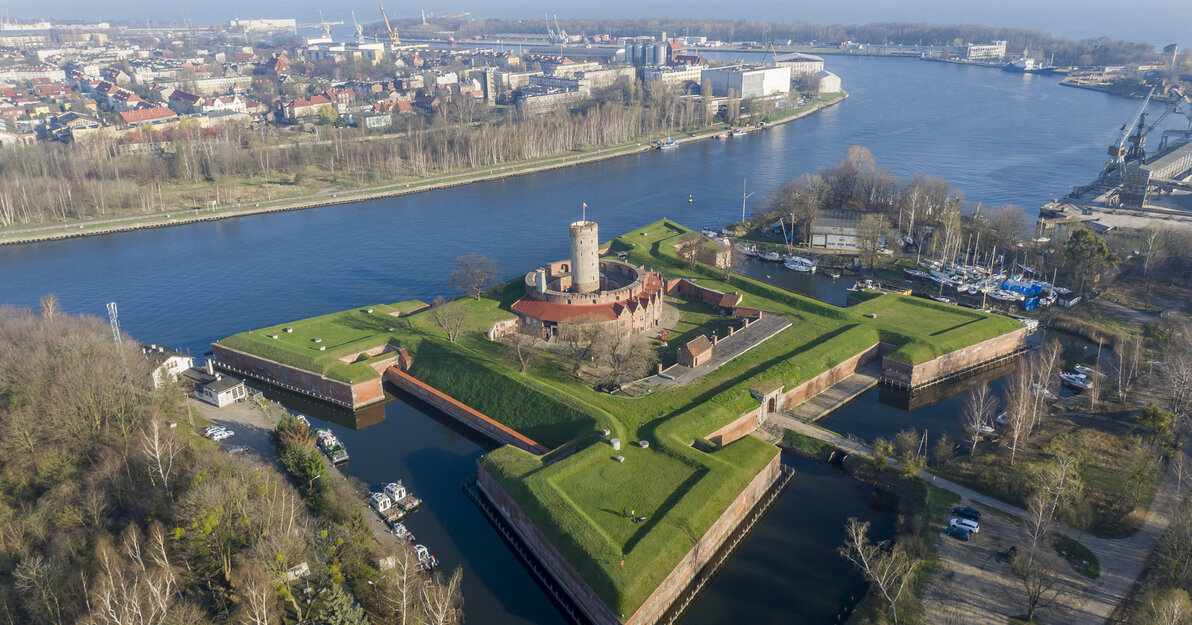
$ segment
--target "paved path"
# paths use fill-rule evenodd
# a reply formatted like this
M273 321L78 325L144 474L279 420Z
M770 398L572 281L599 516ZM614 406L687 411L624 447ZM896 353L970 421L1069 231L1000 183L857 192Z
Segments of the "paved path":
M652 387L687 384L717 369L733 359L761 344L793 324L783 315L765 315L759 319L750 323L749 327L735 331L733 335L720 339L712 349L712 358L706 363L694 368L674 364L659 374L638 381Z
M1057 621L1077 623L1102 622L1108 619L1127 596L1143 569L1146 560L1177 510L1179 499L1176 493L1176 477L1174 471L1169 470L1161 483L1141 528L1129 537L1118 539L1107 539L1085 534L1080 541L1098 557L1102 575L1096 580L1082 580L1064 602L1064 614L1057 614ZM773 414L768 418L767 431L772 436L775 429L784 428L830 443L842 450L872 459L872 450L860 443L803 422L784 414ZM926 470L918 470L918 478L959 495L964 499L1019 518L1026 516L1025 510L937 476ZM1079 533L1069 528L1059 527L1061 533L1074 536Z
M841 406L877 385L880 379L881 371L880 361L876 361L858 370L853 374L810 398L798 406L788 411L791 417L803 422L813 422L823 418Z

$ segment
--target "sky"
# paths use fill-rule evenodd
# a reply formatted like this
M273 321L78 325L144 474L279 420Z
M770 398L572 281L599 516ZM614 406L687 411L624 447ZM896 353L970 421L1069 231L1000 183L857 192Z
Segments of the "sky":
M423 9L429 14L465 10L479 16L514 18L537 18L547 11L560 17L711 17L780 22L808 20L824 24L896 21L948 24L961 23L1032 27L1050 31L1055 35L1077 39L1101 36L1164 45L1174 42L1192 48L1192 9L1188 0L999 0L995 2L966 0L758 0L743 5L719 0L603 0L583 3L540 0L504 0L500 2L469 0L430 1L419 4L401 0L391 0L386 8L391 16L412 17ZM0 0L0 16L15 18L50 17L85 19L177 21L188 19L198 23L225 22L231 18L292 17L302 22L317 22L320 7L328 19L349 21L352 8L363 22L378 19L375 0L161 0Z

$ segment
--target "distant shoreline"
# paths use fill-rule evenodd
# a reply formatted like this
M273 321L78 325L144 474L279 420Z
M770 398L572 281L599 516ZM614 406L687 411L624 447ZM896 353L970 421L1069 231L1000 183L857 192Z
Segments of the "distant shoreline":
M147 216L133 215L100 220L87 220L81 223L18 227L11 231L0 230L0 246L41 242L118 233L137 230L175 226L261 214L299 210L352 203L429 191L535 173L601 161L622 156L647 152L656 148L655 143L642 141L629 145L601 148L587 154L573 155L564 154L486 168L480 171L450 174L409 182L283 200L209 208L185 209ZM770 122L760 130L806 117L848 99L849 94L843 91L842 96L831 101L820 101L792 115ZM680 144L710 139L724 130L715 128L674 140Z

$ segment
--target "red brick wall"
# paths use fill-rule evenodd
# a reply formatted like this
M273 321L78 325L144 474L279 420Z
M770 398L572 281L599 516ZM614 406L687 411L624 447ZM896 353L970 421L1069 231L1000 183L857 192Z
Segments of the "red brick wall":
M828 388L853 374L857 369L874 360L880 355L881 343L873 345L852 357L796 387L786 392L782 401L782 409L789 409L795 407Z
M888 358L883 359L883 375L893 380L915 386L949 375L970 367L976 366L1019 349L1025 345L1026 329L1022 328L946 354L933 360L914 366L893 361Z
M550 451L546 447L453 398L439 390L411 376L397 367L391 367L385 371L385 380L426 402L459 421L505 444L512 445L535 454L541 455Z
M235 373L262 380L281 387L354 409L384 399L380 377L353 384L331 380L321 375L265 359L217 344L213 344L213 356L216 364Z
M750 434L760 426L759 416L760 408L745 414L707 436L708 441L721 446L728 444Z

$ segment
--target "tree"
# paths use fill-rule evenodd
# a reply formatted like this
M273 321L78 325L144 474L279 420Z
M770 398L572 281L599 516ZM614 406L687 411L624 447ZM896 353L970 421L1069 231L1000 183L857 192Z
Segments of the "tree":
M615 328L605 332L601 332L593 338L592 357L598 369L598 377L597 388L604 390L613 390L628 382L643 376L657 361L657 355L641 335L617 332Z
M477 253L473 252L455 259L456 268L449 280L449 284L453 287L459 289L472 296L474 300L479 300L484 291L492 287L499 272L498 266L495 261Z
M933 446L931 455L933 465L937 467L942 467L952 460L955 449L955 445L948 435L945 433L938 436Z
M1167 447L1173 444L1175 437L1173 427L1174 420L1172 413L1161 409L1157 402L1152 401L1135 417L1138 427L1148 434L1147 440L1149 444L1163 447Z
M885 541L878 543L871 543L868 536L870 523L858 521L855 517L850 517L846 529L846 538L843 545L838 549L839 554L853 564L872 585L890 611L894 624L899 623L898 605L903 593L908 586L919 563L915 558L900 545Z
M1151 590L1142 598L1140 607L1131 622L1137 625L1189 625L1192 621L1192 600L1184 589L1177 588L1163 590L1159 589Z
M141 432L142 442L142 451L145 457L151 483L156 484L159 479L168 498L172 494L170 480L175 471L175 461L183 451L183 447L178 441L171 430L162 430L160 417L155 417L150 419L149 427Z
M448 301L439 295L432 303L431 316L435 322L445 333L450 342L455 342L460 332L466 324L470 316L469 310L459 301Z
M1031 376L1029 370L1029 364L1025 361L1021 361L1015 371L1011 375L1005 389L1006 397L1005 401L1006 409L1006 433L1011 451L1010 465L1014 466L1019 448L1030 436L1033 419L1031 411L1033 403L1030 386Z
M337 583L332 583L322 609L319 614L313 621L319 625L369 625L369 620L364 611L349 594L345 592L341 584Z
M461 591L462 569L457 567L445 583L437 574L432 583L425 584L422 589L422 600L427 622L433 625L450 625L460 622L462 615L462 595Z
M1018 584L1021 593L1020 597L1023 606L1026 610L1025 622L1032 622L1036 611L1041 607L1045 607L1055 600L1063 589L1064 583L1058 558L1050 549L1050 545L1039 548L1032 558L1025 554L1019 554L1010 562L1009 573Z
M985 433L983 428L988 426L992 421L997 409L997 399L992 393L988 383L983 383L968 393L961 416L962 426L970 446L970 456L975 455L975 449Z
M519 364L519 373L525 374L537 355L534 350L534 346L537 340L536 337L520 332L514 332L504 337L505 352L517 360Z
M1078 281L1078 290L1083 293L1088 282L1097 280L1104 272L1116 267L1120 259L1117 255L1109 251L1104 239L1087 229L1081 228L1072 233L1065 245L1064 251L1067 268Z
M339 119L339 114L333 106L329 104L324 104L319 109L317 115L320 124L328 125L336 123Z
M54 318L61 310L58 298L52 294L47 294L40 299L40 306L41 316L48 321L52 322Z
M859 221L857 227L857 246L860 259L867 264L870 269L874 267L883 247L883 240L890 227L889 221L879 213L867 213Z

